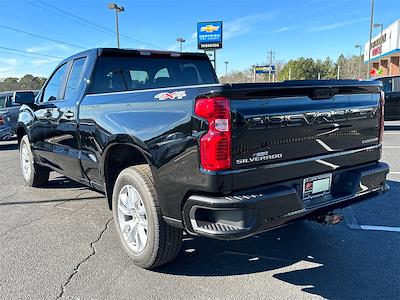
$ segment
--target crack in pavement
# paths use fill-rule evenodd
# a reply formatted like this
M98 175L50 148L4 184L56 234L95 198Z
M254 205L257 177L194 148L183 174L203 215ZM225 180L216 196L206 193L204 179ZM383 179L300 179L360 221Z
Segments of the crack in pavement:
M20 191L26 187L26 184L25 184L21 187L17 188L15 192L14 193L10 195L5 197L6 198L0 199L0 203L5 201L14 196Z
M0 235L0 239L1 238L13 231L19 228L21 228L27 226L31 224L42 220L46 218L46 217L50 217L60 213L64 211L62 210L57 212L56 212L52 214L46 214L43 216L39 218L35 219L23 224L18 225L6 231L2 234Z
M104 234L108 229L110 226L110 222L112 221L112 217L111 219L107 221L105 227L100 233L98 237L95 241L91 242L90 245L92 252L77 264L73 271L70 275L67 280L61 287L61 291L59 295L58 295L56 299L58 299L62 298L65 292L67 287L72 280L74 276L78 273L81 266L83 264L96 254L96 250L94 246L94 244L98 243L101 239Z
M56 215L65 211L61 208L58 208L63 210L61 210L50 214L46 214L38 218L22 224L20 224L6 231L0 235L0 238L4 237L4 236L13 231L19 228L21 228L25 226L27 226L35 222L41 221L47 217L50 217ZM83 192L71 199L69 199L65 201L52 206L50 209L59 207L56 207L71 200L76 199L86 193L87 192Z

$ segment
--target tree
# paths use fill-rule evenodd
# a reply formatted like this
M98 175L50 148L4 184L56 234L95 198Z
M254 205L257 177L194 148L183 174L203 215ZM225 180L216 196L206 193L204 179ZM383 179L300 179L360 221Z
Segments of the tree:
M354 55L345 57L342 53L339 57L336 64L340 69L340 79L365 79L367 71L367 65L363 63L363 55L361 56L357 55L359 56Z
M233 71L229 72L227 76L221 76L218 80L222 83L248 83L253 82L253 68L251 68L241 71Z
M290 60L283 68L278 77L279 80L288 80L289 78L292 80L315 80L319 78L322 79L330 79L334 77L335 65L329 57L323 61L319 59L315 60L311 58L306 58L302 57L295 60Z
M30 74L26 74L21 78L20 79L13 77L6 78L2 81L0 81L0 91L5 91L26 90L36 90L41 88L44 84L46 80L46 78L42 77L37 77Z

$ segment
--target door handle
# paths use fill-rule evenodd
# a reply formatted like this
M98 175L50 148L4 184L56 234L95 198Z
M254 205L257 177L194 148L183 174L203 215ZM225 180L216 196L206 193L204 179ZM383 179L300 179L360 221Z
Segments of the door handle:
M74 117L74 112L70 111L68 111L64 113L64 116L69 119Z

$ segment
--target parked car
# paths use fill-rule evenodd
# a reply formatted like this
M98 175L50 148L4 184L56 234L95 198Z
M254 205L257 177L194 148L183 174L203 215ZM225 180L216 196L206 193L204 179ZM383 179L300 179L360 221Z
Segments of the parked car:
M16 101L24 104L20 112L17 132L23 178L29 187L47 184L50 171L55 171L104 193L113 212L117 233L124 248L136 264L144 268L153 268L171 261L179 253L183 230L192 235L225 240L242 239L305 218L310 218L320 222L335 223L341 219L333 210L387 191L386 177L390 166L379 161L381 157L383 129L383 102L380 82L366 81L294 81L270 84L220 84L206 54L114 49L92 49L75 55L61 62L34 100L33 94L25 93Z
M383 86L383 90L385 94L385 115L384 119L388 121L400 120L400 75L394 75L392 76L387 76L374 78L374 80L382 82Z
M28 92L33 92L34 96L38 95L39 90L28 90L26 91L12 91L0 92L0 113L4 113L7 112L9 116L10 122L9 126L10 124L11 136L13 136L14 135L16 130L19 111L21 104L15 102L15 98L19 93Z

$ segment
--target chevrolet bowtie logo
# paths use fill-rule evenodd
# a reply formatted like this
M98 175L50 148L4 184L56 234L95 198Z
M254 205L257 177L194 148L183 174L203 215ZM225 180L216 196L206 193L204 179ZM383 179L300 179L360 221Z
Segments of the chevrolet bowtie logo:
M220 26L208 25L202 27L201 26L200 31L203 32L211 33L219 30Z

